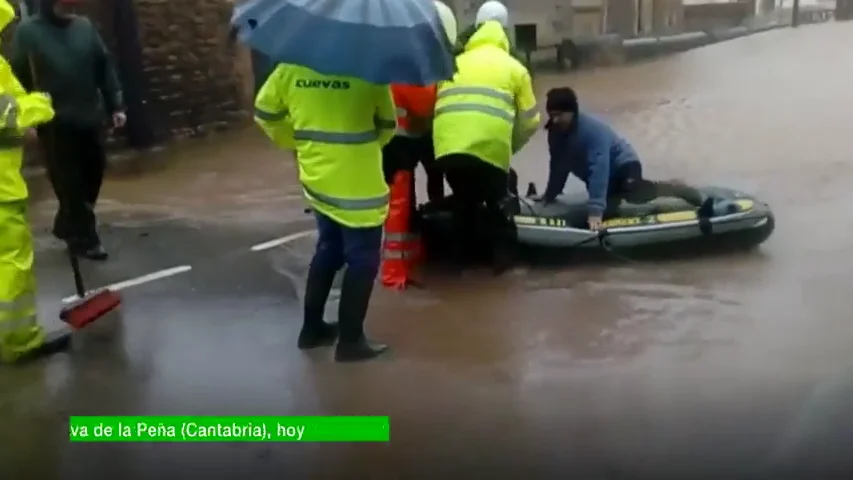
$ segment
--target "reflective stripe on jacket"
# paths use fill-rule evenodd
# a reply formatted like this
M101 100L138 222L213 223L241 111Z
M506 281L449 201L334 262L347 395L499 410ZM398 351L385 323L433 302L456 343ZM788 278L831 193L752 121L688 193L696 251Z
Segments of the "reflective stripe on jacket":
M530 138L539 126L540 118L529 74L526 68L508 54L509 43L503 29L498 22L490 21L483 24L466 44L465 53L457 57L457 72L451 80L438 83L433 134L436 159L451 154L467 154L475 156L503 170L508 171L512 154L518 151Z
M0 202L12 202L26 199L28 195L26 183L21 172L23 160L23 134L27 129L51 121L55 114L48 96L40 92L27 93L15 76L10 66L4 58L0 58ZM3 0L0 3L0 30L4 29L14 18L14 11L7 1Z
M425 135L431 126L436 99L436 85L424 86L392 84L391 89L393 98L397 111L397 135L414 138L419 138ZM416 123L423 123L427 125L425 129Z
M388 86L374 85L355 78L325 75L305 67L288 64L279 64L259 91L255 103L255 120L277 145L283 148L296 150L300 179L306 199L314 209L349 227L370 227L382 225L388 212L388 187L384 180L382 167L381 148L393 137L396 126L395 109Z

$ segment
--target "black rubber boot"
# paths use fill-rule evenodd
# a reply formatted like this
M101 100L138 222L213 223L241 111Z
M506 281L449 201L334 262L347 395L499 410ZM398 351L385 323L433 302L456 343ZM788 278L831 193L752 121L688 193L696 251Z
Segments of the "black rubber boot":
M492 212L493 218L492 233L491 237L493 242L492 253L492 270L494 275L498 276L503 274L513 266L513 246L516 233L511 219L515 212L517 205L513 198L506 198L499 205L499 210Z
M369 360L377 357L389 350L387 345L372 342L366 338L363 327L374 284L374 277L360 274L347 270L344 277L339 308L340 338L338 342L335 354L335 360L339 362L356 362Z
M85 242L71 239L68 243L69 247L73 253L79 257L95 261L106 261L109 257L108 253L101 243L97 241L93 242L89 241Z
M325 308L337 271L323 271L312 262L307 277L304 302L303 325L298 338L298 348L304 350L335 345L338 333L337 325L326 323L324 319Z
M472 235L477 231L475 226L472 223L472 219L477 220L476 215L472 216L468 209L458 208L453 211L453 233L456 238L453 241L450 251L452 263L449 266L449 273L461 274L471 263L471 245L476 242Z
M87 249L82 252L82 256L91 260L98 261L106 261L109 257L108 253L101 243L96 245Z
M52 354L67 350L70 346L72 338L72 332L70 328L63 326L62 328L46 332L44 343L33 353L37 356L43 356Z
M72 337L72 332L70 328L63 325L62 327L56 330L46 332L44 342L38 347L26 353L14 361L14 365L19 365L29 363L48 356L68 350L71 345Z
M699 218L712 218L715 214L714 210L715 202L715 198L709 197L704 200L698 210L697 214Z

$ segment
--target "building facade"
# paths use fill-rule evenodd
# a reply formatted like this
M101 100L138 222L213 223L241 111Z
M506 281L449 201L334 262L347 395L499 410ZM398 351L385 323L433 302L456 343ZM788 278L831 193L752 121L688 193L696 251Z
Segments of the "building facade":
M510 12L510 21L514 27L535 27L535 36L537 45L545 46L556 45L572 30L572 0L503 0ZM474 22L477 10L486 0L445 0L456 14L460 26L468 26ZM511 33L515 33L515 28L510 28Z
M504 0L510 12L510 20L514 27L536 26L536 42L541 48L556 45L564 39L574 37L590 37L608 33L615 33L628 37L678 32L682 29L683 17L682 0ZM477 10L484 0L448 0L447 2L457 14L461 26L473 23Z
M229 21L235 0L80 0L80 10L98 25L104 38L121 63L125 86L138 91L147 122L160 139L202 134L245 122L250 110L255 82L250 54L230 35ZM566 39L613 33L626 37L675 33L685 30L685 8L681 0L504 0L510 11L511 34L535 39L536 48L545 49L557 45ZM484 0L444 0L457 14L460 26L464 28L474 22L476 12ZM687 5L693 12L689 17L696 26L716 21L699 6ZM755 8L755 0L736 2L741 8ZM134 32L128 33L128 21L135 25ZM126 67L128 62L137 65L136 69ZM708 22L696 20L704 15Z

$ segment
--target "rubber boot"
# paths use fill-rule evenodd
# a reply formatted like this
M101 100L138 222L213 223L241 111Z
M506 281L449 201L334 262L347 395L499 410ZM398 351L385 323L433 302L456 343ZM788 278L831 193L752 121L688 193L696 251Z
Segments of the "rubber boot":
M33 353L34 356L43 356L50 355L67 350L69 348L72 338L72 332L70 328L63 326L60 328L46 332L44 343L37 349Z
M337 271L326 271L318 266L316 262L312 262L307 276L304 302L303 325L298 338L298 348L304 350L333 345L337 338L338 330L337 325L326 323L324 319L325 308Z
M363 327L374 285L374 277L349 270L344 276L339 307L339 321L341 332L335 354L335 360L339 362L356 362L370 360L386 352L389 347L383 344L372 342L366 338Z
M715 216L715 199L711 197L707 197L702 203L699 208L696 215L700 218L710 218Z
M513 264L513 248L516 235L515 229L512 223L512 217L516 212L518 205L514 198L509 197L502 200L498 206L498 211L491 212L493 216L492 223L492 239L493 243L492 258L492 268L493 274L497 276L501 275L511 268Z
M98 261L104 261L108 259L109 255L105 248L100 243L90 248L84 249L80 251L79 255L91 260Z
M452 228L452 232L455 238L453 239L449 249L450 261L447 266L447 273L453 275L461 275L465 269L469 266L470 252L470 245L472 242L472 234L477 231L468 223L467 219L470 218L465 210L459 209L453 210Z
M14 360L13 364L18 365L25 364L42 358L48 356L68 350L71 345L72 337L72 330L68 327L64 325L58 329L46 332L44 342L36 348L30 351L18 358Z
M511 268L513 263L512 241L512 231L509 226L505 224L506 218L495 219L496 224L494 227L492 239L492 263L491 261L492 273L496 276L500 276Z
M109 257L108 253L101 243L99 239L95 238L94 240L88 240L70 239L67 243L70 250L79 257L95 261L106 261Z

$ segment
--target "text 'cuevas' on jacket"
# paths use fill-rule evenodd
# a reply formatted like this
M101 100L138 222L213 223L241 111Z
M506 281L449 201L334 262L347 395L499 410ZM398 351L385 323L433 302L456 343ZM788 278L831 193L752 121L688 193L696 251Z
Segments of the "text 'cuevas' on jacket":
M255 120L279 147L296 151L300 179L305 197L314 210L348 227L358 228L382 225L387 215L389 190L383 176L381 148L393 137L396 127L395 108L388 85L376 85L351 77L322 74L306 67L289 64L279 64L259 91L255 103Z

